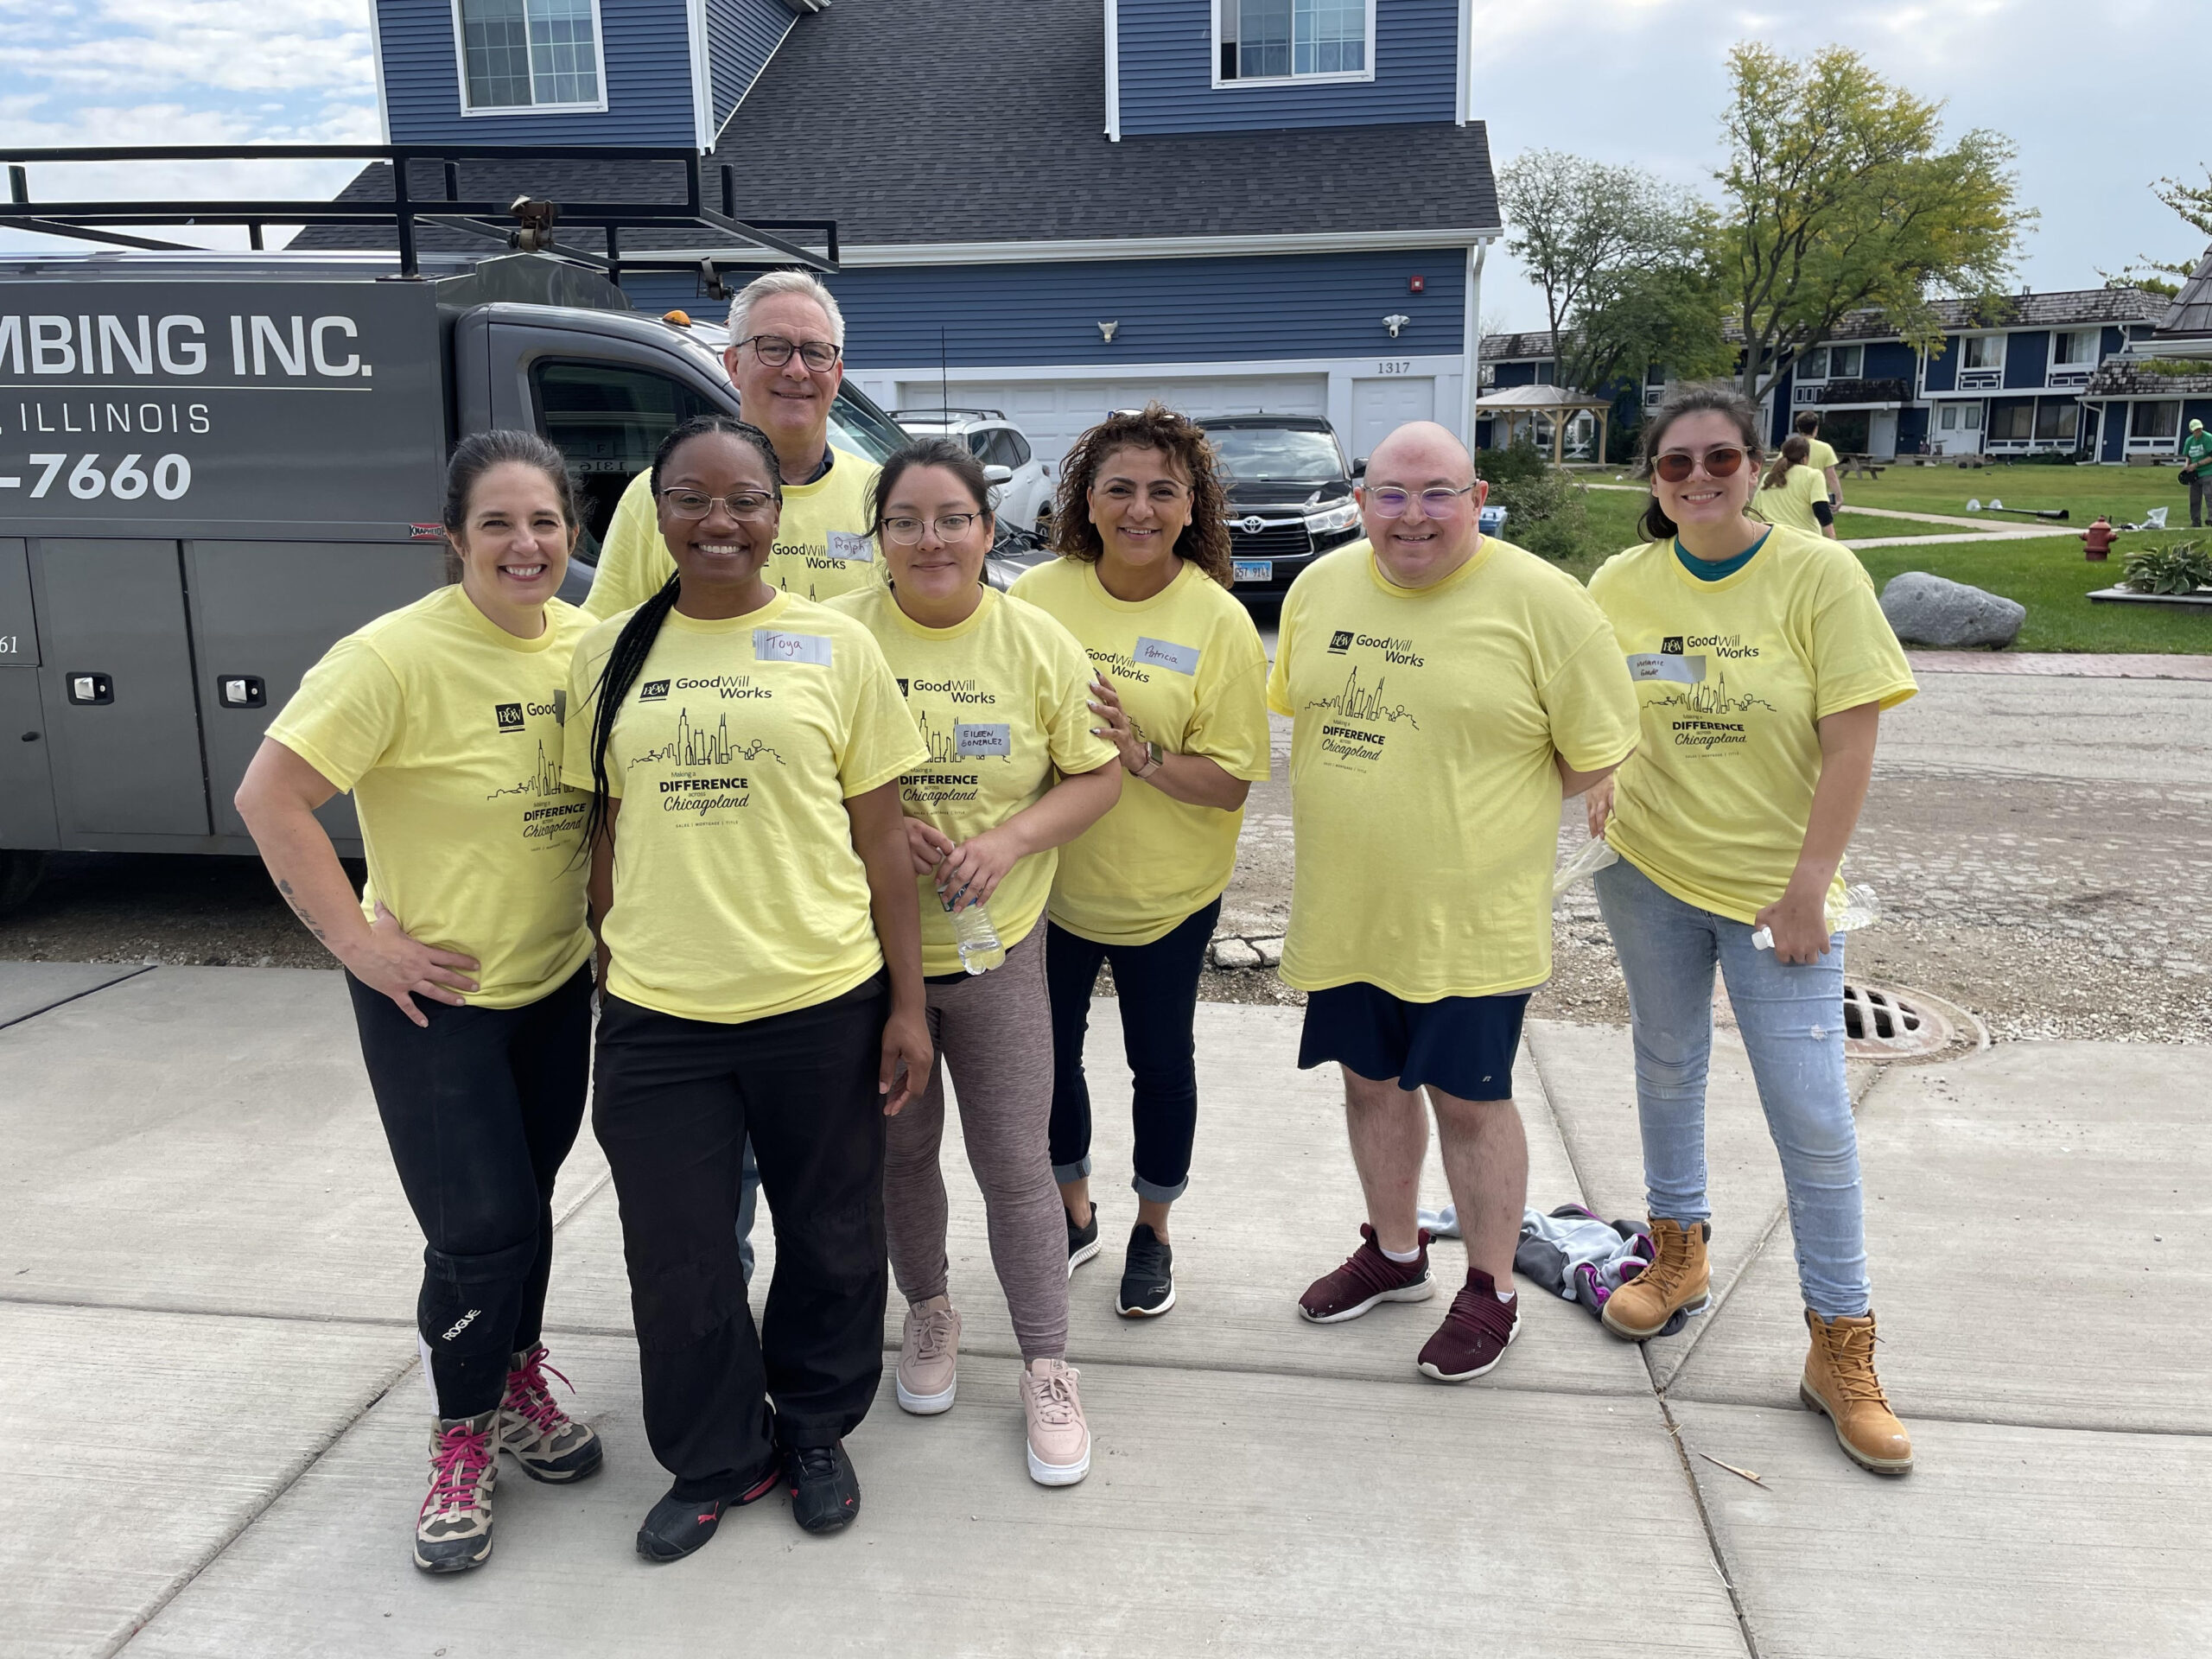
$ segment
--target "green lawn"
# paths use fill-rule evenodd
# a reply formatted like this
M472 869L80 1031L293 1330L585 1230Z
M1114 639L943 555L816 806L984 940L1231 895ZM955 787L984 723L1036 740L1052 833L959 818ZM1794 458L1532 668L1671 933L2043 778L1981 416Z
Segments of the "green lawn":
M2101 511L2120 522L2140 520L2145 509L2165 505L2171 523L2188 524L2188 492L2177 478L2178 461L2158 467L1997 465L1980 469L1961 470L1952 467L1890 466L1878 479L1847 478L1841 480L1844 502L1877 507L1964 516L1968 499L2002 499L2008 506L2071 509L2070 528L2085 524ZM2032 524L2032 520L1997 514L1995 521Z

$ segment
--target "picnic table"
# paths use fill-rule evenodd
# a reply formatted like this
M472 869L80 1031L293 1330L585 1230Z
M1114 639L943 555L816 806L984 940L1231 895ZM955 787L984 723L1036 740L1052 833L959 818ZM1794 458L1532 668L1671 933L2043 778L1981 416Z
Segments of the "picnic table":
M1878 461L1870 454L1860 454L1839 456L1839 475L1844 477L1857 476L1877 480L1889 462L1885 461Z

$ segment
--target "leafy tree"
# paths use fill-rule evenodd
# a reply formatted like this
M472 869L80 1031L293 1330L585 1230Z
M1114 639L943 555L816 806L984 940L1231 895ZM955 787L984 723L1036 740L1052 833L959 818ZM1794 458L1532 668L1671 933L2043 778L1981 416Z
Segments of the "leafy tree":
M2192 276L2202 257L2185 263L2163 262L2141 254L2136 263L2114 274L2099 270L2110 287L2131 286L2171 299L2178 295L2180 284ZM2208 168L2205 184L2191 184L2164 176L2150 188L2158 200L2207 238L2212 238L2212 168Z
M1937 292L1994 296L2005 285L2022 232L2037 215L2018 203L2012 142L1993 131L1974 129L1942 148L1940 106L1884 82L1856 53L1832 46L1796 62L1755 41L1731 52L1732 100L1723 118L1730 162L1716 176L1729 202L1719 254L1745 346L1740 372L1743 391L1756 400L1772 386L1794 357L1824 341L1847 312L1877 308L1910 344L1936 346L1942 333L1930 299Z
M1544 296L1554 345L1554 383L1598 391L1620 377L1637 381L1652 363L1665 363L1679 375L1699 375L1724 370L1729 357L1722 340L1723 296L1712 261L1713 214L1707 205L1637 168L1608 165L1561 152L1535 149L1502 169L1497 182L1510 230L1506 245Z

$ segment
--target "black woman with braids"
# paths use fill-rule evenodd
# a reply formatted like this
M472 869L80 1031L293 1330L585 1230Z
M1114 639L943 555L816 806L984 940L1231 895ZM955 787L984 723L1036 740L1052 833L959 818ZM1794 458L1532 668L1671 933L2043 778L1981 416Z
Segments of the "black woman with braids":
M887 1276L882 1198L886 1122L930 1073L917 895L896 780L927 757L878 645L855 620L763 582L781 512L776 454L762 431L719 414L679 426L661 446L651 474L660 531L677 573L653 597L585 636L571 673L563 775L593 794L586 834L603 990L594 1072L594 1127L613 1173L631 1280L648 1440L675 1483L639 1528L637 1549L652 1561L679 1560L708 1541L725 1511L785 1484L803 1529L833 1532L857 1514L860 1487L842 1440L863 1418L879 1386ZM749 1134L775 1221L776 1262L760 1328L753 1323L734 1230L743 1147Z

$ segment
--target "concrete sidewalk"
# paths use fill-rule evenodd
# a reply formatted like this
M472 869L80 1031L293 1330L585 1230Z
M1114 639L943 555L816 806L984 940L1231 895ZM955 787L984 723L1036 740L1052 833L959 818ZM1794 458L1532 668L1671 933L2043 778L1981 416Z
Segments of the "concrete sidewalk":
M2212 1649L2212 1597L2198 1563L2212 1509L2212 1345L2192 1315L2211 1289L2212 1150L2201 1129L2212 1050L2013 1044L1954 1065L1863 1074L1860 1112L1885 1381L1915 1433L1920 1467L1897 1481L1860 1473L1795 1397L1804 1343L1778 1170L1738 1046L1720 1041L1710 1113L1717 1310L1641 1352L1525 1285L1522 1338L1486 1382L1447 1389L1412 1368L1442 1300L1320 1329L1296 1319L1296 1293L1352 1246L1360 1211L1331 1079L1294 1071L1295 1012L1207 1004L1199 1010L1203 1109L1193 1189L1177 1213L1179 1308L1157 1324L1126 1325L1111 1313L1116 1249L1076 1277L1072 1343L1097 1446L1088 1482L1048 1492L1025 1476L1013 1344L963 1156L948 1147L954 1294L967 1319L960 1405L939 1419L906 1417L885 1392L851 1444L866 1501L849 1534L811 1540L771 1500L733 1516L699 1557L654 1569L632 1553L634 1524L666 1484L644 1444L615 1206L588 1134L566 1170L548 1343L610 1447L606 1474L573 1490L502 1480L495 1559L459 1580L425 1579L407 1560L427 1411L410 1324L420 1245L384 1148L334 973L0 964L0 1624L10 1656L567 1656L714 1654L1510 1654L2188 1656ZM1628 1039L1613 1027L1536 1024L1516 1079L1532 1149L1532 1203L1640 1212ZM1109 1243L1130 1222L1125 1114L1106 1107L1098 1154ZM1106 1001L1090 1057L1102 1104L1126 1086ZM1446 1286L1464 1259L1448 1243L1436 1251Z

